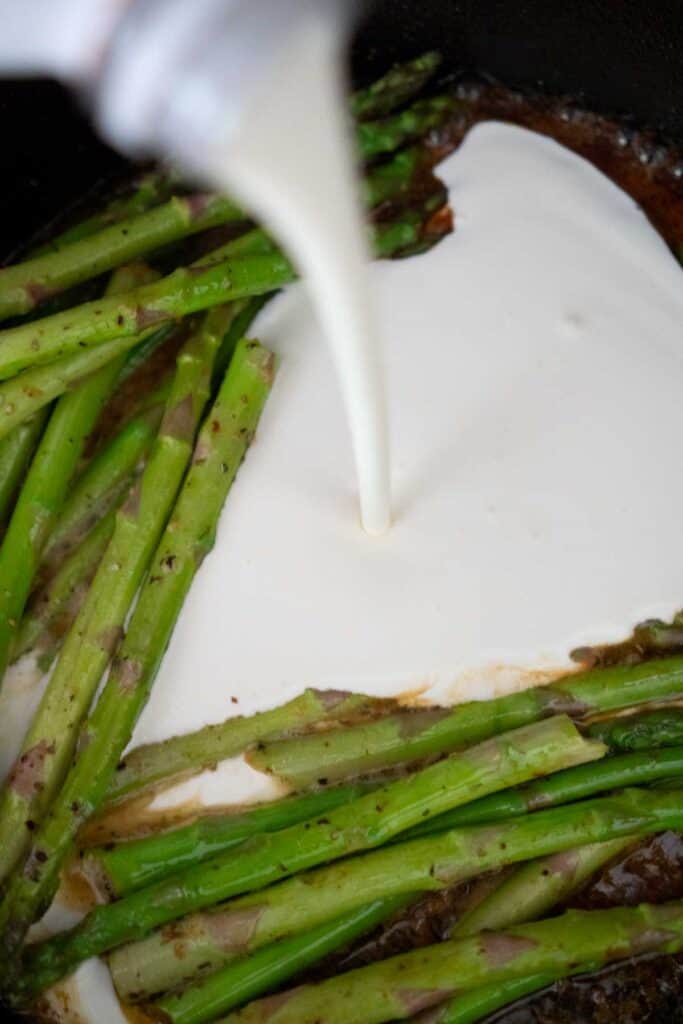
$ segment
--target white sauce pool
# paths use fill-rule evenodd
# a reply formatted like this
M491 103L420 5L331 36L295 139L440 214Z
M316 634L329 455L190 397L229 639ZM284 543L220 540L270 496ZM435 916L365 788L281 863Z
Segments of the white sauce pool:
M383 538L371 540L359 530L353 514L356 490L354 468L330 354L301 287L293 287L266 309L252 332L282 355L280 371L253 446L224 510L215 552L205 563L192 589L133 743L147 742L275 705L309 685L343 687L386 695L419 688L427 698L451 701L490 696L534 681L528 670L562 668L573 646L622 638L639 618L671 615L683 602L683 475L678 470L683 423L683 276L671 254L634 203L590 165L547 139L518 128L491 123L478 126L440 169L456 213L456 232L426 256L371 266L370 275L385 341L395 488L395 524ZM269 794L267 782L235 762L184 786L175 799L201 798L216 803ZM123 1020L96 964L87 964L69 986L85 1021L114 1024ZM30 687L14 682L0 698L0 749L8 766L28 712Z

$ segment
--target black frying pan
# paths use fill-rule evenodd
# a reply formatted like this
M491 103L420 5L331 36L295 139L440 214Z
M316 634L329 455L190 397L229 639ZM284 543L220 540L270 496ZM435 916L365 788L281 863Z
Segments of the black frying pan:
M377 0L361 25L352 49L353 78L363 83L381 74L390 63L436 48L444 54L447 75L486 75L513 86L572 96L585 106L654 129L664 137L683 146L683 5L677 0L542 0ZM101 182L125 172L125 162L96 139L74 99L52 83L0 82L0 258L4 257L49 220L60 215ZM0 1019L11 1022L0 1006Z

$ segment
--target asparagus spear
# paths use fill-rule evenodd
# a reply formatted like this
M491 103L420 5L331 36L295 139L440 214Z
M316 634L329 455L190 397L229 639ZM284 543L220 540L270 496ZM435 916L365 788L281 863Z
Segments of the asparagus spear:
M115 804L161 785L169 785L187 776L215 766L218 762L242 753L252 744L273 736L298 734L308 726L325 721L342 720L380 711L393 706L393 702L379 700L343 691L306 689L301 695L278 707L246 717L234 717L193 732L136 748L126 755L118 767L108 792L108 805Z
M17 631L49 533L63 504L71 478L80 458L85 442L93 427L105 401L113 388L122 365L121 356L86 380L74 391L64 396L56 405L30 467L0 549L0 681L4 674ZM121 269L113 278L107 293L116 301L116 293L128 290L138 282L149 280L150 272L147 267L138 266Z
M385 717L380 721L343 730L330 737L311 736L296 742L280 741L265 744L250 753L249 760L255 768L278 776L297 787L306 787L322 777L332 781L443 753L560 711L579 717L600 711L616 710L640 703L683 696L683 658L671 658L639 665L598 670L569 676L554 683L492 700L466 703L451 710L433 710Z
M425 201L419 209L407 210L398 218L392 222L383 222L372 226L371 232L374 250L378 258L401 258L426 252L453 230L452 212L447 203L447 194L445 188L439 187L436 192Z
M654 793L628 789L618 795L544 811L505 823L453 830L444 834L400 843L290 879L263 891L251 893L206 913L193 914L113 952L109 964L118 993L123 999L138 1000L174 988L289 934L313 928L368 901L435 892L486 871L595 843L682 827L683 813L681 790ZM96 951L91 944L79 947L77 930L69 941L56 938L28 958L36 989L70 970L82 957ZM93 913L104 914L129 903L128 899ZM154 900L158 886L137 894ZM174 879L179 886L187 877L181 874Z
M434 129L439 128L457 113L459 102L452 96L438 96L415 102L411 107L378 121L361 123L357 128L357 142L361 158L366 161L397 150L404 145L426 135Z
M240 813L214 814L203 817L186 826L117 844L88 850L82 856L81 869L101 896L119 898L233 847L254 835L276 831L321 815L364 794L370 786L357 784L352 786L343 786L266 803Z
M603 867L634 845L633 837L628 837L577 848L524 864L460 919L448 937L459 938L496 930L538 919L578 889ZM516 979L510 982L483 986L451 1000L435 1018L443 1024L464 1024L481 1019L485 1015L522 997L545 987L568 973L577 973L584 968Z
M580 887L601 868L633 845L632 837L578 848L525 864L461 919L449 937L458 938L501 929L537 919ZM481 1019L484 1015L547 986L568 973L578 973L586 968L582 967L516 979L509 982L483 986L451 1000L435 1018L442 1024L463 1024Z
M64 636L71 627L80 610L98 566L105 553L114 530L116 511L115 507L91 530L81 545L68 555L50 580L35 595L21 624L12 653L13 659L17 659L32 650L37 654L39 667L45 672L50 667Z
M48 410L44 409L25 422L17 426L0 441L0 526L4 525L11 510L13 502L33 456L36 447L43 432L47 420Z
M636 715L596 722L589 727L588 732L591 736L599 737L613 749L620 751L640 751L664 746L665 747L683 743L683 709L671 708Z
M160 168L142 174L129 184L124 195L114 198L100 211L66 229L33 252L32 257L58 251L70 244L96 234L106 227L142 213L171 198L179 183L177 176L167 169Z
M24 372L0 385L0 439L4 438L19 425L71 388L75 383L87 377L140 344L140 336L130 335L91 349L86 349L57 361ZM168 325L158 331L145 332L147 337L154 335L163 339L171 333L172 327Z
M571 911L558 918L435 945L374 964L315 985L306 985L277 996L258 1001L222 1020L222 1024L343 1024L377 1024L410 1018L417 1012L437 1006L455 992L466 991L491 981L505 981L532 974L571 971L578 961L601 964L652 951L674 953L683 948L683 903L679 901L658 906L645 904L637 908L619 908L601 911Z
M5 896L7 925L0 944L10 968L30 927L47 908L58 886L59 872L81 825L92 816L104 796L122 752L145 705L187 593L200 566L213 547L220 512L249 445L274 378L274 355L257 342L244 339L238 346L220 391L200 430L191 465L166 528L156 550L127 631L96 704L82 730L76 759L42 826L35 832L23 870L14 874ZM227 324L225 312L218 324L217 338L222 339Z
M578 889L603 867L635 844L633 837L629 836L601 843L595 843L567 850L524 864L461 918L451 932L450 938L467 936L482 932L538 919Z
M134 475L149 451L159 426L167 395L163 387L146 413L131 420L93 460L76 482L59 515L45 550L41 567L43 574L49 576L56 566L85 539L91 528L118 503L128 490Z
M48 685L0 799L0 832L6 838L0 850L0 879L4 879L24 853L32 831L53 798L68 769L80 725L105 668L117 646L125 618L147 568L174 501L192 452L195 432L209 392L214 357L230 317L229 311L220 309L210 314L186 343L178 357L177 370L160 429L145 470L124 505L118 510L114 533L83 606L65 642Z
M496 822L544 808L559 805L618 788L631 787L679 777L683 772L683 746L667 750L641 752L606 758L596 764L571 768L531 783L519 789L496 793L434 818L410 830L402 838L415 837L462 826Z
M163 410L165 390L163 386L153 396L158 403L127 424L100 453L78 481L64 505L45 550L37 578L44 581L31 598L12 649L13 661L35 648L39 654L39 662L44 671L50 665L60 641L75 620L114 528L116 510L126 496L136 471L152 445Z
M266 303L270 301L274 293L267 293L241 303L235 303L235 315L215 360L213 382L215 389L219 386L226 372L238 342L247 335L256 317Z
M143 359L172 333L174 326L168 324L159 329L152 328L139 335L128 335L111 342L100 345L93 349L80 350L75 354L45 365L40 365L0 385L0 438L4 437L14 427L54 398L68 390L74 382L86 377L122 354L131 351L122 372L122 380ZM222 251L230 254L234 257L266 251L272 246L262 231L251 231L226 245Z
M468 991L446 1003L443 1007L428 1011L413 1018L413 1024L471 1024L486 1019L497 1010L545 988L561 978L580 973L584 973L588 968L582 966L574 969L564 964L547 972L505 980L493 985L487 985Z
M136 471L152 445L163 410L163 394L166 389L162 387L154 394L158 402L126 425L101 452L79 480L63 507L48 542L37 576L39 585L31 597L12 648L12 660L16 660L35 648L41 669L46 672L62 640L75 620L114 529L115 514L131 485Z
M135 335L151 325L156 325L233 300L263 294L293 280L294 271L283 255L275 253L239 259L231 259L201 268L181 268L157 282L134 290L120 297L104 298L29 324L16 327L0 333L0 378L5 379L33 365L49 362L74 353L79 348L87 348L128 335Z
M635 625L632 635L623 641L599 646L577 648L571 652L571 657L585 667L603 667L619 664L632 664L644 661L650 658L669 656L680 653L683 646L683 613L677 612L670 623L659 619L649 619Z
M433 158L428 150L420 146L413 146L398 152L391 160L370 169L362 183L363 197L368 207L372 209L388 201L395 201L414 190L419 182L421 174L425 175L433 163ZM435 179L429 182L433 189Z
M357 91L351 98L351 114L361 121L373 118L384 117L419 93L433 76L441 63L441 56L432 50L410 61L394 65L385 75L365 89Z
M335 950L361 937L405 905L406 900L400 898L395 900L376 901L311 931L285 939L227 967L198 984L178 993L172 993L161 999L155 1008L169 1024L201 1024L276 988Z
M164 204L114 224L57 250L0 270L0 319L30 312L39 302L81 282L95 277L172 242L220 224L243 219L245 215L229 200L220 196L194 195L182 198L174 197Z
M143 935L150 929L210 904L261 887L306 868L384 843L419 819L515 781L521 781L557 767L599 758L605 748L581 737L567 718L558 717L487 742L330 811L325 817L255 838L235 858L228 852L110 905L95 908L77 928L42 947L41 964L51 976L59 977L84 958ZM31 862L31 871L40 871L40 863ZM35 962L30 972L37 978ZM86 756L93 746L85 747Z

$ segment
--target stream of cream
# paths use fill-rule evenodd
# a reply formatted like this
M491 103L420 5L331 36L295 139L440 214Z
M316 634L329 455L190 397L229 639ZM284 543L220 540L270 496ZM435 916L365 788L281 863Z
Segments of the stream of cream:
M321 342L331 350L343 403L340 415L352 442L361 524L369 535L382 535L391 523L390 470L386 405L378 326L368 280L369 251L360 200L339 48L344 35L332 6L325 4L313 8L282 44L282 53L252 100L235 139L231 133L224 142L218 133L201 147L201 171L217 188L239 197L284 244L304 278L322 328ZM349 511L355 526L359 517L353 506Z
M505 692L569 665L567 652L576 645L622 638L637 620L652 615L670 616L683 602L683 553L680 540L683 476L678 470L683 423L683 281L680 268L635 203L591 166L551 141L515 127L491 123L478 126L440 169L456 213L456 232L425 256L370 266L368 280L377 304L388 376L390 440L394 458L395 526L380 539L369 539L353 519L358 487L333 362L303 286L292 286L261 314L253 333L281 355L280 370L256 438L223 512L217 544L193 585L133 744L156 740L240 713L272 707L310 685L354 688L380 694L420 691L426 699L453 701ZM164 804L191 799L214 803L269 797L270 782L234 760L165 796ZM103 966L94 962L82 966L69 987L84 1021L123 1024ZM8 766L36 695L26 664L9 679L0 701L0 748ZM50 919L58 927L64 914L56 907Z

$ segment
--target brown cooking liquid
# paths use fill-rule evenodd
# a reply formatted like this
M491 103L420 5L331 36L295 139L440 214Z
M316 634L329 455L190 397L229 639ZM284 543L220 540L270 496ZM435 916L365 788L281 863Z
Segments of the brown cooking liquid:
M446 155L458 145L469 128L480 121L493 120L513 123L551 137L591 162L638 202L661 235L675 250L683 239L683 151L660 145L651 133L633 131L605 117L581 110L566 99L524 95L493 85L474 85L457 89L462 105L458 117L442 130L432 135L432 148L437 156ZM453 198L457 220L457 195Z

